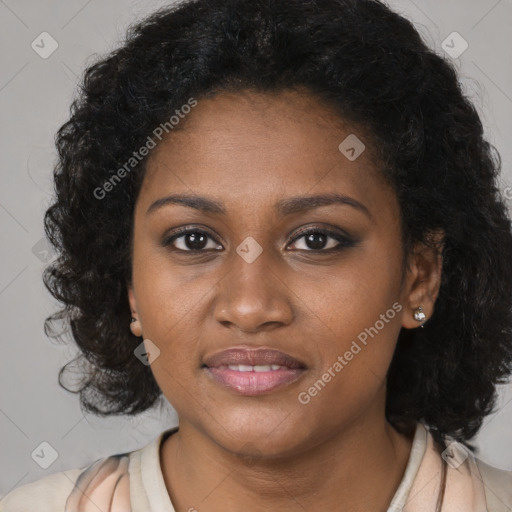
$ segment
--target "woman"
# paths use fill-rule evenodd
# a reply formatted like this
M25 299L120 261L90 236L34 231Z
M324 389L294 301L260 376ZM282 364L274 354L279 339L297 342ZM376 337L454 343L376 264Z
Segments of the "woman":
M56 200L46 213L45 228L61 257L44 273L46 286L65 307L46 322L67 321L83 354L85 378L78 391L85 410L101 414L135 414L148 409L163 395L178 412L179 424L139 450L111 456L15 489L2 502L2 511L233 511L238 510L503 511L512 509L512 473L482 463L469 443L495 405L496 384L506 382L512 366L512 241L510 220L498 187L499 157L483 136L480 118L461 90L453 67L425 46L412 24L375 0L195 0L161 10L131 29L124 45L86 71L82 92L56 139L60 160L55 171Z

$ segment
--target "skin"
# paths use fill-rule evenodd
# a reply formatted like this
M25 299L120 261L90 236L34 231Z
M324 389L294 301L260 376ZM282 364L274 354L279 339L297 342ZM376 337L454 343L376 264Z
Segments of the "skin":
M200 101L179 127L153 151L135 208L133 239L133 275L127 291L134 318L133 332L153 342L161 351L150 367L161 389L179 415L179 431L163 443L160 454L163 477L176 511L239 511L251 504L251 511L275 510L292 511L315 510L386 511L401 480L410 454L412 438L398 433L385 419L386 376L400 329L419 326L412 313L420 304L429 319L439 290L442 261L439 255L425 246L416 246L403 275L398 201L392 189L381 180L371 155L370 140L360 128L347 124L322 101L300 89L277 94L225 93ZM296 383L259 396L242 396L212 380L202 366L205 357L232 346L277 348L305 362L308 368ZM396 301L403 307L353 359L305 406L298 401L298 393L308 390L366 328L372 326ZM333 204L282 216L273 209L276 202L290 197L331 192L346 195L363 204L370 213L346 204ZM224 203L226 214L207 214L180 204L168 204L147 213L154 201L175 193L200 195ZM297 238L298 229L306 227L327 228L350 235L357 243L333 252L326 251L340 243L329 237L318 254L304 236ZM192 255L185 235L164 248L163 241L172 229L192 225L210 235L202 254ZM346 158L337 147L352 132L366 143L366 149L354 162ZM250 235L264 250L254 262L248 264L235 250Z

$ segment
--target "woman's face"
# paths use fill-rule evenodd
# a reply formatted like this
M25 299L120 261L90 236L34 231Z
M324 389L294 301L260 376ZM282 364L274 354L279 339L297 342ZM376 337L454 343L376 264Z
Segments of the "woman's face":
M296 92L267 95L246 92L237 94L222 93L211 99L200 100L182 123L153 152L137 202L134 216L133 287L129 289L130 305L142 328L143 336L161 351L150 366L156 380L180 417L180 428L193 428L229 451L240 453L246 451L271 456L307 449L336 433L362 422L384 421L385 379L401 326L414 327L411 317L411 279L402 280L402 256L398 205L394 192L379 179L371 160L364 134L345 124L314 97ZM199 198L193 204L164 199L176 195ZM294 359L280 359L275 352L246 352L259 347L279 351ZM315 201L306 198L337 194L341 201ZM236 349L217 361L213 356L226 349ZM170 239L181 228L190 228L190 233Z

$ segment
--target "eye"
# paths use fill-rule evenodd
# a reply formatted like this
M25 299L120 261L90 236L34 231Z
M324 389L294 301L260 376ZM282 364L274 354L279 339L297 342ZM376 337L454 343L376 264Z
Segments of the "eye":
M309 252L328 252L335 251L354 246L357 242L348 236L325 228L313 227L302 231L293 239L292 244L296 245L295 249L303 250ZM166 247L172 246L173 250L185 252L205 252L208 250L221 250L222 246L211 234L204 230L192 227L188 227L179 230L164 239L162 245ZM302 248L299 242L303 239Z
M318 251L321 252L328 252L340 250L347 247L351 247L355 245L356 241L346 235L323 228L317 228L309 228L300 232L298 236L294 238L293 242L296 246L298 241L304 239L301 247L295 247L300 250L304 250L310 252Z
M166 247L172 245L175 250L187 252L198 252L206 250L223 248L208 232L195 228L184 228L165 238L162 245ZM209 241L211 242L209 246Z

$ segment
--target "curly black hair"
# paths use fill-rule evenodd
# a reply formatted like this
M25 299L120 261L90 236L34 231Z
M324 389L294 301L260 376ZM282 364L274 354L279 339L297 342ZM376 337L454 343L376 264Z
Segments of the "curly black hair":
M140 339L131 334L127 285L131 279L131 251L134 206L149 157L132 160L135 151L151 140L182 106L223 91L251 90L266 93L302 88L324 100L343 117L371 134L372 145L378 153L382 177L394 187L400 206L404 256L416 242L430 243L430 233L444 231L442 282L434 313L423 329L402 329L387 377L386 418L400 431L407 432L415 421L423 421L440 441L449 436L465 444L478 432L485 416L494 411L497 384L505 383L512 370L512 252L511 222L498 183L501 161L498 151L485 139L479 114L463 92L453 65L426 45L411 22L376 0L194 0L163 8L129 28L123 44L85 70L80 89L70 108L70 119L57 131L56 142L59 158L54 170L56 198L45 214L45 233L60 255L43 273L45 285L64 307L45 321L46 334L58 338L53 322L60 322L70 330L79 348L83 379L74 391L61 382L70 362L60 370L58 383L79 394L82 408L99 415L135 414L153 406L162 395L150 369L132 355Z

